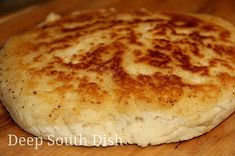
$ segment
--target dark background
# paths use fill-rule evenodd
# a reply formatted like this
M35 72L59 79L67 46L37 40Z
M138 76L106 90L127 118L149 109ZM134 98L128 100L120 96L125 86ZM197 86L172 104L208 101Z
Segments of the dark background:
M46 1L50 1L48 0L0 0L0 16L11 13L24 8L37 3L41 3Z

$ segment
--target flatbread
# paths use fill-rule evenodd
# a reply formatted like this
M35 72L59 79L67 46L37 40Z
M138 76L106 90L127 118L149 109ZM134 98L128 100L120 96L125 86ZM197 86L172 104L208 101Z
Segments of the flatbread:
M53 139L60 137L84 137L87 141L79 145L90 146L106 146L120 144L136 144L140 146L154 145L185 140L204 134L215 127L231 114L235 109L235 27L225 20L207 15L191 14L179 14L153 13L143 10L126 11L122 12L112 9L104 10L75 12L62 17L58 15L52 14L42 23L32 30L9 39L0 55L0 83L1 101L17 124L31 134L48 139L48 136L53 135ZM118 136L123 140L112 143L94 141L93 135L112 137ZM72 144L78 145L74 140Z

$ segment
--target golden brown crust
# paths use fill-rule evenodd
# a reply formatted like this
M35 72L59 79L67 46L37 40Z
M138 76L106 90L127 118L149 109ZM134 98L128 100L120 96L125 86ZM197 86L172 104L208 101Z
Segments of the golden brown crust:
M130 96L150 105L154 105L169 108L177 104L181 98L185 95L185 90L190 90L187 96L194 100L203 98L205 102L209 96L203 93L209 85L215 91L219 91L222 87L217 83L193 83L189 79L176 74L175 70L183 70L196 77L211 79L218 79L224 68L229 76L233 76L234 70L234 56L235 50L234 42L231 38L231 32L225 28L208 21L190 15L170 14L153 14L146 11L133 11L121 13L113 10L108 10L104 11L93 11L67 16L53 22L47 23L36 29L17 38L12 39L8 44L14 46L7 46L5 51L10 57L17 58L27 69L33 79L38 79L47 76L64 84L57 89L60 93L62 87L65 92L69 87L75 89L80 96L88 96L91 98L97 97L95 103L102 104L102 97L109 95L110 89L120 103L126 105ZM133 74L126 68L133 64L133 68L144 65L145 69L151 68L151 73L147 74L137 73ZM69 52L69 48L73 47L86 41L86 39L90 39L86 45L85 50L78 48L73 52ZM109 90L105 89L104 82L107 77L113 81L112 86ZM97 76L91 80L90 74L94 74ZM207 50L213 56L207 56ZM220 70L214 74L213 69ZM68 51L67 54L63 54L63 50ZM130 63L129 61L126 55L130 56ZM51 58L45 61L46 57ZM98 34L98 38L93 37ZM27 63L23 62L27 59ZM26 57L33 57L29 59ZM36 63L38 66L34 67Z
M190 118L191 114L203 111L215 107L222 96L230 92L234 92L235 72L235 30L231 24L216 18L204 15L160 14L141 11L120 12L112 10L91 11L69 15L51 22L47 22L31 31L19 36L13 37L6 45L1 55L1 90L3 94L10 94L13 99L20 99L23 95L42 100L47 108L40 116L46 116L53 123L59 115L68 113L79 116L82 110L91 109L106 113L110 110L115 110L121 114L129 115L133 113L144 111L166 112L174 116L186 116ZM3 100L10 98L1 96ZM22 102L19 107L25 107ZM235 98L234 94L229 98Z

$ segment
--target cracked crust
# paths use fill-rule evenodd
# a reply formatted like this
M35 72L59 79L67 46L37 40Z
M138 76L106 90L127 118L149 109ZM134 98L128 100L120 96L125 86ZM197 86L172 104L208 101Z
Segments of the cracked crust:
M187 140L207 132L219 124L235 110L235 32L235 28L229 23L221 19L207 15L189 14L165 14L153 13L143 10L121 12L111 9L107 10L76 12L61 18L59 15L51 14L45 21L31 31L11 38L1 52L0 65L0 82L1 100L15 121L24 129L32 134L46 138L52 133L56 137L63 136L77 136L81 134L88 139L86 146L94 146L92 138L94 134L104 135L108 137L117 135L122 138L122 143L136 144L143 146ZM109 146L104 143L100 144L96 142L97 146Z

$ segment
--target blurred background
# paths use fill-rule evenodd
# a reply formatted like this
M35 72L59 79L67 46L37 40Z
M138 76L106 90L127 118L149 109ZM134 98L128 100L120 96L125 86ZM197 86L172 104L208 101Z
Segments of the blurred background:
M123 9L134 8L138 8L143 7L152 10L180 12L199 12L211 14L217 14L221 16L227 16L229 19L231 15L231 11L235 10L235 0L0 0L0 16L6 15L34 5L47 5L48 9L54 11L65 12L72 11L78 9L90 9L106 7L115 7Z
M11 13L12 12L19 10L34 4L41 3L49 0L0 0L0 16Z
M62 15L66 14L70 12L81 10L107 8L114 7L120 10L134 9L145 8L151 11L168 12L199 13L208 14L216 16L221 17L235 24L235 0L0 0L0 33L1 31L0 40L0 46L11 36L25 31L39 23L42 22L49 13L52 12L58 13Z

